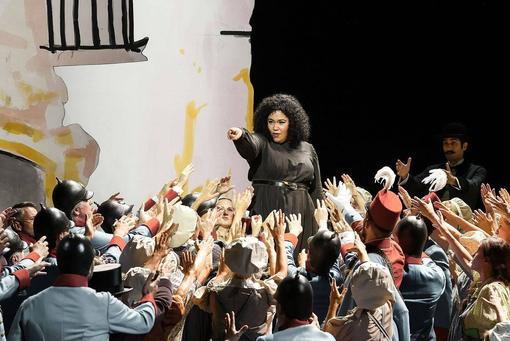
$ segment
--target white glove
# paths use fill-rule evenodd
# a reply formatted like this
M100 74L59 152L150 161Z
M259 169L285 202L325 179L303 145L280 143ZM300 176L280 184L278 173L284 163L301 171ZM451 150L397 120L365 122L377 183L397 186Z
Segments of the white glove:
M446 186L447 182L447 176L446 172L442 169L433 169L429 171L430 175L423 179L422 183L426 184L430 184L429 190L430 192L434 192L438 191L442 189Z
M340 212L341 213L343 213L343 211L348 204L350 207L350 203L352 195L351 191L348 189L342 181L339 181L338 188L338 194L335 196L328 192L326 194L329 199L334 203Z

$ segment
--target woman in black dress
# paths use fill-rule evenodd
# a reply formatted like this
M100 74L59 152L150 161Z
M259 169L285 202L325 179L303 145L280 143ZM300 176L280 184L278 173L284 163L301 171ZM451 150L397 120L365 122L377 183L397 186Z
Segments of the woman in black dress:
M318 158L313 146L307 142L310 134L310 127L307 114L297 99L289 95L277 94L264 99L257 108L254 114L254 127L255 133L251 133L244 129L234 127L228 130L228 138L234 141L235 146L241 156L248 161L250 166L248 178L252 183L255 190L251 208L252 214L260 214L265 218L273 210L282 209L285 214L302 214L302 222L303 230L296 248L296 253L306 247L308 237L312 236L317 232L318 226L314 218L314 212L316 199L322 200L323 196Z

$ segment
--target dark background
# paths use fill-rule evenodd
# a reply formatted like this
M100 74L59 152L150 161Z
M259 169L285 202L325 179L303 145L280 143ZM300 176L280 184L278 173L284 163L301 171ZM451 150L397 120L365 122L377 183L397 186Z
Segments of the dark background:
M503 10L488 1L346 1L266 1L256 0L251 22L252 67L251 78L255 91L255 102L275 93L290 93L299 99L311 118L312 128L311 141L318 152L323 179L346 172L350 174L358 185L373 191L378 188L372 183L375 172L386 164L394 169L396 159L407 160L408 155L413 158L411 172L415 174L422 171L427 165L444 161L439 135L442 124L452 121L461 121L470 128L472 140L465 157L488 168L488 180L491 184L508 186L507 163L508 150L506 121L509 111L507 90L508 86L508 56L505 51L509 41L505 35Z

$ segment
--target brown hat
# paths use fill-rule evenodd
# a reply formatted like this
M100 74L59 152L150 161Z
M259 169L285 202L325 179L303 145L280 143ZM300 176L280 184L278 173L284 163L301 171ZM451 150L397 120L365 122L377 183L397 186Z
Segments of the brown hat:
M267 266L268 256L265 245L257 239L251 236L244 237L237 240L225 248L225 263L233 273L243 276L247 276L259 272Z
M377 226L386 231L393 231L394 228L399 219L402 209L402 204L399 197L394 193L392 191L383 189L384 190L379 191L369 206L369 209L368 209L370 216Z

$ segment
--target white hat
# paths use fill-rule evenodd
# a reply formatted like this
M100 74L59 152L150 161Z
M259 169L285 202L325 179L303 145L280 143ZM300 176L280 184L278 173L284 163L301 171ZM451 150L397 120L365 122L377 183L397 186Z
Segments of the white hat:
M178 225L177 231L171 238L170 247L175 248L184 245L190 238L193 234L195 230L198 218L197 212L189 207L179 204L174 206L173 217L173 223Z
M233 273L243 276L247 276L259 272L267 266L268 256L265 245L253 236L247 236L237 240L225 248L225 263Z
M364 309L373 310L383 305L389 301L395 301L394 292L395 292L393 279L387 268L379 264L368 261L362 264L355 270L352 278L351 287L352 295L358 307Z

